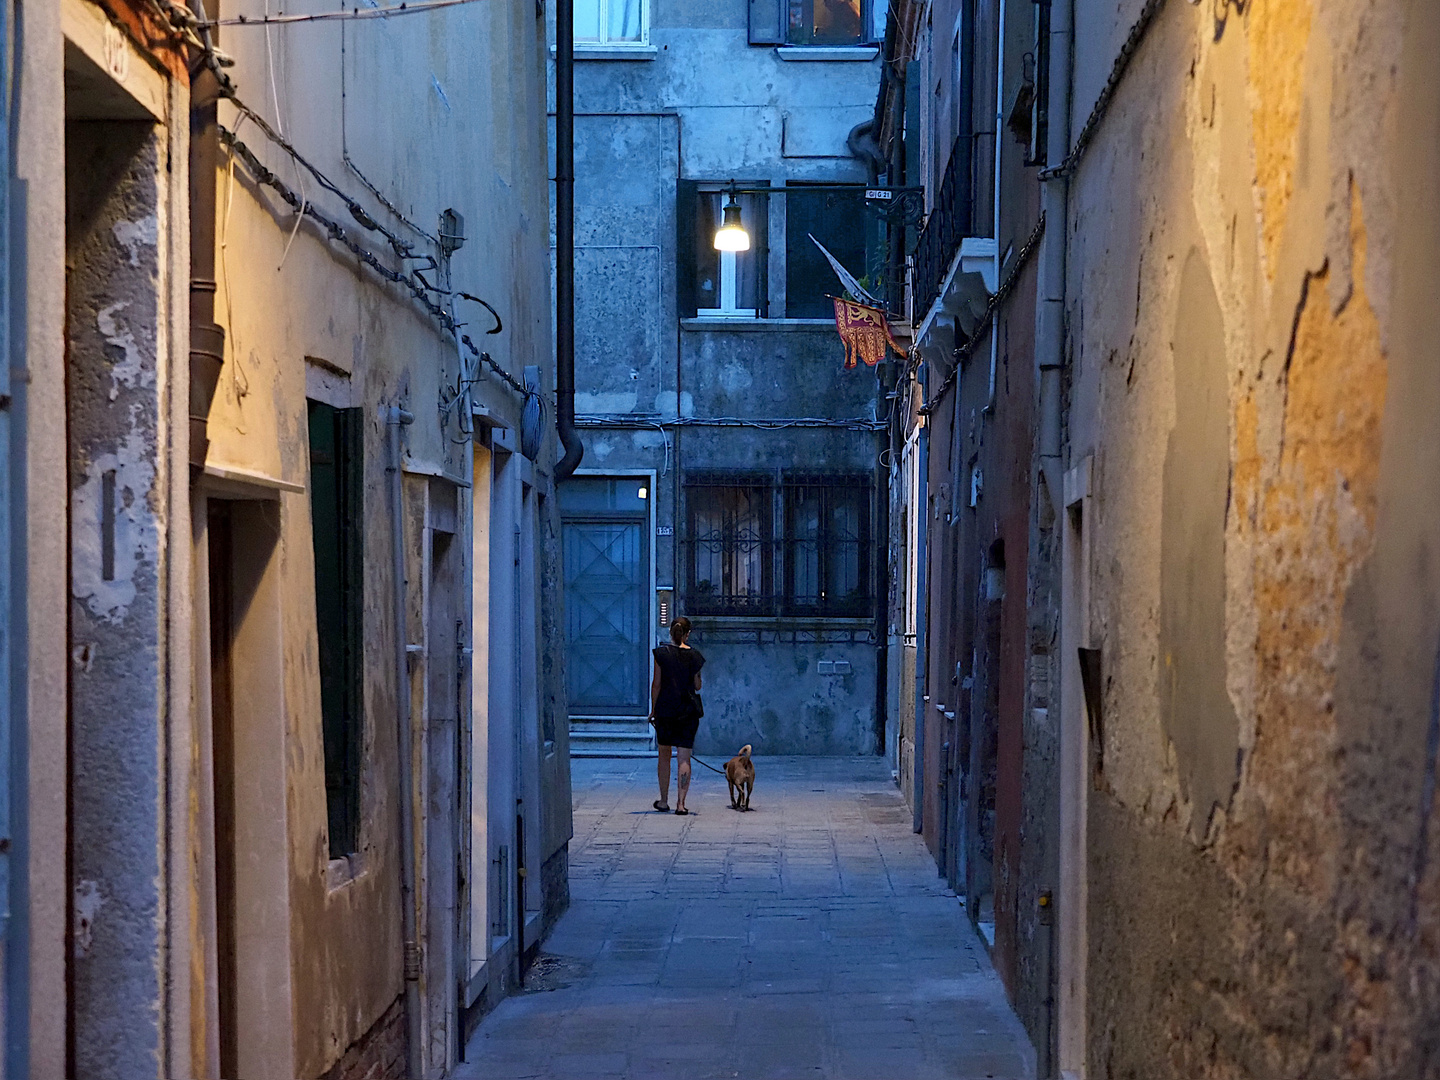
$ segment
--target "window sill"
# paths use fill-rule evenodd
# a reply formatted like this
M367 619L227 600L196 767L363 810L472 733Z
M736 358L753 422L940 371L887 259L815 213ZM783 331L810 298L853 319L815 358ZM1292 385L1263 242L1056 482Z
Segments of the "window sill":
M573 50L573 58L578 61L584 60L615 61L652 61L656 58L658 50L652 45L576 45ZM556 48L550 47L549 54L552 59L556 56Z
M691 617L697 630L744 629L748 630L759 629L793 630L815 627L869 630L873 628L875 620L871 617L838 615L716 615L706 614L702 611Z
M823 62L847 61L852 62L867 62L875 59L879 53L878 47L868 46L841 46L837 47L815 46L779 46L775 48L776 57L784 61Z
M835 329L834 318L806 319L755 319L731 317L697 317L681 319L681 329L689 331L715 331L720 330L738 332L813 332L825 329Z

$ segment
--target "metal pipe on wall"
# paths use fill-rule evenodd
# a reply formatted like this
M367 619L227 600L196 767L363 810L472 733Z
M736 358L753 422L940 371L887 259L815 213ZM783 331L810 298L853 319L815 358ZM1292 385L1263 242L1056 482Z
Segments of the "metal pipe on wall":
M1065 724L1077 722L1062 679L1058 679L1061 700L1049 703L1062 719L1060 798L1060 880L1053 899L1058 900L1058 917L1050 904L1049 955L1053 955L1046 982L1047 1043L1045 1053L1046 1074L1074 1078L1083 1071L1085 1047L1083 929L1077 942L1074 928L1085 919L1084 845L1083 828L1086 783L1080 774L1089 767L1066 752ZM1059 531L1069 527L1064 512L1062 440L1062 368L1064 364L1068 221L1068 182L1065 172L1043 174L1042 206L1047 225L1039 258L1035 348L1039 391L1038 437L1040 476L1048 491ZM1054 0L1050 15L1048 125L1046 159L1051 169L1066 160L1070 150L1070 126L1074 0ZM1055 592L1062 611L1061 671L1066 662L1064 574ZM1071 798L1080 805L1066 805Z
M556 316L556 429L565 452L556 467L555 478L558 482L570 477L583 459L583 443L575 425L574 310L574 17L573 0L556 0L556 103L555 118L556 160L556 265L555 288Z
M217 177L219 168L218 105L220 86L207 54L202 54L192 63L189 159L190 247L189 458L193 470L203 469L208 448L208 414L218 383L224 352L225 330L214 322ZM195 16L210 25L219 17L219 0L189 0ZM215 26L207 25L201 31L208 46L214 44Z
M414 415L396 405L382 408L382 418L387 427L393 538L392 569L394 580L393 601L399 789L399 822L401 846L401 867L404 1004L407 1039L407 1076L423 1077L422 1058L421 1007L418 982L420 968L415 885L415 854L411 694L407 648L405 593L404 520L401 427L413 423Z

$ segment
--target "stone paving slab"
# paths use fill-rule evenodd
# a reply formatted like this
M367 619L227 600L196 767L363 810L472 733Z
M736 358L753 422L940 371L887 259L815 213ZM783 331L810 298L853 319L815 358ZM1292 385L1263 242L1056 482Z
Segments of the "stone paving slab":
M572 764L576 832L570 850L572 904L543 946L549 973L536 982L551 989L511 996L481 1023L455 1076L461 1080L539 1080L572 1077L599 1080L1032 1080L1035 1056L980 943L935 869L880 758L759 758L752 812L730 811L723 779L697 767L688 818L653 812L654 761L641 759L577 759Z

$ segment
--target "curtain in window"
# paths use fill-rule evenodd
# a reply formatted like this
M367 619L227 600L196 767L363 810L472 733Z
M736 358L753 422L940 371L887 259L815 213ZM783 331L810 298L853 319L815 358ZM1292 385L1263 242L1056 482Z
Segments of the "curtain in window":
M607 38L613 42L641 42L641 0L604 0L608 5Z
M767 536L765 507L768 489L745 487L699 487L691 490L689 497L692 508L693 598L699 609L749 608L765 600L764 559Z

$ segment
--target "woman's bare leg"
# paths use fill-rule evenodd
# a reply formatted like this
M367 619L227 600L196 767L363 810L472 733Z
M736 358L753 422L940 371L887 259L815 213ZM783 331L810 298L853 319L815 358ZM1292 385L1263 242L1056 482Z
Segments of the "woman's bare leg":
M691 777L691 756L692 752L690 748L678 747L679 760L677 782L677 811L686 810L686 799ZM668 768L667 770L667 791L668 789Z
M659 789L659 801L663 807L668 805L668 795L670 782L671 760L671 747L663 744L658 746L657 769L657 774Z

